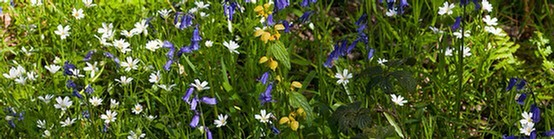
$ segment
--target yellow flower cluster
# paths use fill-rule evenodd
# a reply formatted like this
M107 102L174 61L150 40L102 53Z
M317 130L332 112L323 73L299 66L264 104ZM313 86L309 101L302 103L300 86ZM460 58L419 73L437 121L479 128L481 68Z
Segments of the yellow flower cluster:
M287 124L293 131L297 131L299 127L299 122L295 120L297 119L295 118L301 119L299 118L304 118L306 117L306 113L305 112L302 108L298 108L297 110L292 112L286 117L282 117L279 121L280 124Z
M255 7L254 11L256 12L258 16L262 16L266 18L268 17L268 15L272 14L272 10L270 8L271 4L267 3L262 6L263 5L257 5L259 6Z
M266 63L266 62L268 63L268 67L274 71L275 71L275 70L278 66L278 62L272 58L269 58L265 56L264 56L260 58L259 62L260 64L262 63Z
M281 36L279 32L280 31L285 29L284 25L282 24L275 24L273 28L268 29L262 28L257 28L254 34L255 37L260 37L260 40L264 41L264 43L267 43L269 41L279 40L280 36ZM273 35L272 33L273 31Z
M301 83L297 81L293 81L290 86L290 88L293 92L295 88L302 88L302 83Z

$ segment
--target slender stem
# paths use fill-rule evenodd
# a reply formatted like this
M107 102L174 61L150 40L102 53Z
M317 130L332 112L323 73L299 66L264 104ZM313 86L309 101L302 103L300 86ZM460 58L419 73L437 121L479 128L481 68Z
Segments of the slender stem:
M346 84L342 84L345 89L346 92L350 101L350 103L353 103L354 101L349 90L347 85Z
M464 79L463 74L464 67L463 62L463 58L465 31L465 24L462 19L464 19L466 15L466 7L468 6L463 6L463 14L461 18L462 21L460 21L461 27L461 31L462 35L461 40L461 44L459 47L458 55L459 61L458 70L459 82L458 95L456 95L456 100L457 100L456 104L457 104L455 108L456 108L458 112L457 115L458 118L461 118L461 97L463 93L463 83Z

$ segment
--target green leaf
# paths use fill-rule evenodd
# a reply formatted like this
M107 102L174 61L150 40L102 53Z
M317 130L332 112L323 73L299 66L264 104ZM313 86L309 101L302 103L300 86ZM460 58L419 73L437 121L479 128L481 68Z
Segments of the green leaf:
M231 92L229 91L233 90L233 87L231 86L227 77L228 77L226 67L222 56L220 60L221 61L222 65L221 63L222 67L223 83L223 88L224 88L226 92Z
M288 69L292 68L291 67L290 61L289 54L283 44L279 41L278 41L271 46L270 45L269 51L272 55Z
M403 134L401 129L390 115L385 112L383 112L383 113L388 121L394 128L397 133L401 138L405 138Z
M410 92L415 92L416 88L416 82L414 78L412 76L410 72L406 71L396 71L390 74L395 77L397 80L400 86Z
M296 108L300 107L303 108L306 113L306 119L308 124L311 125L311 121L313 120L313 110L311 106L309 104L306 98L301 94L297 92L292 92L290 93L289 94L289 102L292 107Z

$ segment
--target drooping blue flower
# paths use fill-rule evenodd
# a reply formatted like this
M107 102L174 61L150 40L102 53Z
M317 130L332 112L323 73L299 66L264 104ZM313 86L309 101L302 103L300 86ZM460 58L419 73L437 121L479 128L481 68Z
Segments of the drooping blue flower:
M169 71L171 66L173 62L173 60L169 59L169 61L168 59L164 65L164 70Z
M192 99L190 103L190 110L196 110L197 104L198 106L198 100L199 102L198 97L196 97Z
M519 105L523 105L525 100L527 96L527 94L525 93L521 93L517 99L518 100L516 100Z
M68 61L65 61L64 64L63 68L64 70L64 75L67 75L72 76L73 74L73 72L69 70L72 69L76 69L76 66L72 64Z
M368 53L368 60L372 58L374 54L374 51L376 51L372 48L371 47Z
M404 8L409 6L408 2L406 1L408 0L400 0L399 8L398 13L399 14L403 14L404 12Z
M206 127L205 130L207 138L208 139L213 139L212 134L208 127Z
M476 11L481 9L481 6L479 1L477 0L473 0L474 6L475 4L475 9Z
M325 62L324 65L324 67L329 68L333 67L333 60L331 56L328 56L328 57Z
M516 90L519 91L520 91L525 88L523 87L526 85L526 81L524 79L514 78L510 78L508 85L506 89L506 91L508 91L512 89L513 89L514 86L516 86Z
M367 25L367 21L368 15L365 13L361 16L360 17L355 23L357 27L358 25L358 27L357 31L360 32L360 30L361 30L365 29ZM361 27L362 29L360 29Z
M193 34L191 40L191 41L196 42L198 42L202 40L202 38L199 33L198 27L197 25L193 31Z
M198 126L199 120L200 117L198 113L196 113L193 117L189 125L193 128L196 128Z
M265 85L267 83L269 76L269 72L265 72L260 78L258 81L259 81L263 84Z
M102 132L106 133L108 131L109 125L110 124L106 123L103 125Z
M85 88L85 92L89 94L89 95L93 93L94 91L94 89L89 85Z
M516 90L519 91L523 89L526 84L526 81L523 79L519 79L519 82L516 86Z
M547 131L543 134L548 137L553 136L554 136L554 129L553 129L549 131Z
M347 54L348 47L347 46L348 41L345 39L346 40L342 40L342 42L340 44L339 50L340 56L346 56ZM338 43L337 44L338 46ZM338 57L337 58L338 60Z
M233 20L233 16L236 8L239 8L237 3L233 1L234 2L229 2L229 0L225 0L223 4L224 15L225 14L227 16L228 20L232 21Z
M540 120L540 116L541 112L540 109L535 105L537 104L532 104L531 107L530 111L533 113L532 116L533 123L538 123Z
M207 97L202 97L201 99L201 103L202 102L206 104L213 105L217 104L217 102L215 98Z
M274 134L280 134L280 130L275 127L276 126L271 126L271 129Z
M81 99L83 98L82 94L78 93L80 92L76 90L78 89L73 89L72 92L73 95L78 98Z
M455 23L453 24L451 28L453 30L451 31L456 31L460 26L461 20L461 16L457 16L459 17L456 17Z
M173 59L175 51L175 47L171 47L170 49L169 47L169 51L166 53L166 57L169 59Z
M95 53L95 50L91 50L89 51L88 51L83 60L83 61L87 61L91 60L92 55Z
M19 113L19 116L18 121L20 121L24 120L24 117L25 111L23 111Z
M269 84L266 88L266 90L262 93L260 94L259 99L260 100L262 105L266 103L273 102L272 96L271 93L273 87L273 83L269 83Z
M285 33L289 33L290 32L290 28L294 25L293 24L288 22L289 21L283 20L282 19L282 23L284 27L284 31Z
M273 18L273 14L269 14L267 18L267 23L266 21L267 26L271 27L271 26L275 25L274 19Z
M4 8L0 7L0 14L3 14L3 9Z
M517 78L510 78L508 85L506 89L506 91L508 91L512 89L515 85L517 81Z
M352 42L352 45L351 43L347 49L346 53L350 54L351 52L356 46L358 42L358 40L356 40Z
M67 88L76 89L77 87L76 83L72 80L67 80L66 82L66 86Z
M461 7L468 5L469 4L469 0L460 0L460 6L463 6Z
M179 28L180 29L182 30L191 26L192 26L193 22L192 24L192 19L194 18L192 14L184 14L181 18L181 20Z
M183 101L184 101L190 104L190 97L194 91L195 89L195 87L192 87L192 86L188 88L185 95L182 97Z
M104 55L105 56L111 59L116 63L117 67L119 67L119 63L120 63L119 59L112 54L108 52L105 52Z
M530 135L530 139L536 139L537 137L536 130L535 130L533 131L532 131Z
M275 14L276 13L281 10L285 8L290 5L290 4L289 0L274 0L275 9L274 7Z
M313 11L308 11L304 12L302 16L298 19L298 22L302 24L307 22L308 20L309 22L310 17L313 13Z
M181 57L183 54L187 53L191 53L193 50L194 49L190 46L182 46L178 52L177 53L177 57Z
M317 0L303 0L301 4L302 7L306 7L310 5L308 4L315 3L317 2Z
M163 43L162 47L167 48L173 48L174 46L172 43L166 40L163 42Z
M83 117L87 118L88 120L90 118L90 114L88 110L86 110L82 112Z

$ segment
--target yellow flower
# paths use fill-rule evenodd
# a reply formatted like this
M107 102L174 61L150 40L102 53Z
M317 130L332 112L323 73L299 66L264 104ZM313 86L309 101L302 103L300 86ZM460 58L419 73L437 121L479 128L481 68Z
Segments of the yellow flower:
M288 117L283 117L279 120L279 124L288 124L290 120L289 119Z
M261 63L259 64L264 63L268 61L268 58L265 56L264 56L260 58L259 63Z
M302 117L303 118L307 117L306 116L306 113L305 112L302 108L298 108L296 112L296 113Z
M302 88L302 84L301 83L297 81L293 81L291 84L291 90L294 90L294 88Z
M266 63L266 62L268 63L268 67L274 71L276 71L274 70L278 67L278 63L275 59L274 61L273 58L269 58L269 59L265 56L264 56L260 58L259 62L260 64L262 63Z
M293 131L297 131L297 130L299 127L299 122L295 121L291 121L293 122L290 122L290 126Z
M271 4L267 3L262 6L263 5L257 5L259 6L255 7L254 11L256 12L258 16L263 16L267 18L268 15L271 14L272 14L272 10L270 8Z

